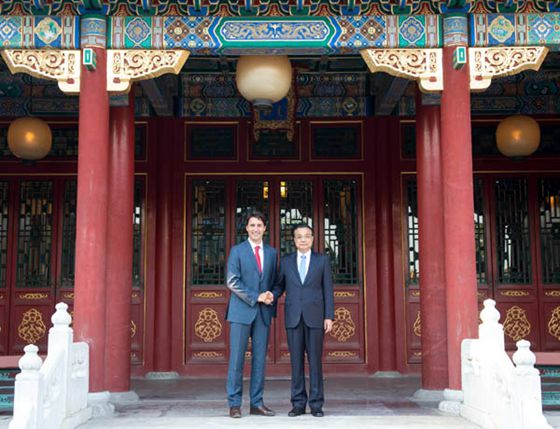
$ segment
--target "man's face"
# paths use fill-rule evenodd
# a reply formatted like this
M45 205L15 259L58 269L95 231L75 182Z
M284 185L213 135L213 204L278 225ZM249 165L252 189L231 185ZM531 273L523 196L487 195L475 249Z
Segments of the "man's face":
M266 226L261 219L255 217L251 217L248 222L246 226L246 230L248 234L251 241L255 243L261 243L264 234L266 230Z
M294 232L294 242L296 247L300 253L305 253L311 249L313 244L313 235L311 229L304 227L300 227L302 228L297 228Z

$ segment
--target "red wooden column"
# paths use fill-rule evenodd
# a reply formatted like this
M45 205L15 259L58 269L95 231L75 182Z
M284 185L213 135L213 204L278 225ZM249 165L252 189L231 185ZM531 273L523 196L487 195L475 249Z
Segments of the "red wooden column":
M379 371L396 371L396 343L395 334L396 330L395 315L395 300L393 266L392 198L391 191L391 157L389 139L390 134L388 129L390 121L386 120L376 121L377 148L375 165L376 169L376 236L377 266L377 278L379 326Z
M109 99L106 87L106 51L104 47L106 20L102 17L90 17L84 16L81 21L82 47L93 47L97 58L96 70L90 71L81 66L81 75L79 105L79 139L78 162L75 276L74 329L77 340L88 342L90 351L90 392L98 392L105 390L104 369L106 311L105 307L106 287L107 200L108 180L109 126Z
M422 105L423 96L419 92L416 102L416 125L417 169L420 270L420 300L422 331L422 389L442 390L448 386L447 337L446 300L444 260L444 247L443 212L440 125L440 105Z
M109 192L107 259L107 316L106 355L105 359L106 371L105 376L107 389L112 392L124 392L130 390L131 306L133 250L133 226L132 222L134 189L134 97L131 89L126 107L111 107L110 116Z
M156 249L156 286L155 309L154 344L154 372L147 375L152 378L173 378L176 374L171 369L171 342L173 325L171 298L172 272L172 198L173 192L172 188L173 166L173 143L174 121L163 118L159 122L160 132L160 137L157 156L157 213L156 234L157 238Z
M477 290L475 256L473 184L469 74L467 65L458 71L453 68L453 52L457 45L466 45L467 37L467 16L445 16L444 22L443 75L444 87L441 104L442 161L443 185L445 252L445 274L447 295L447 321L449 376L449 387L453 390L461 390L461 367L460 360L462 339L474 338L477 333Z

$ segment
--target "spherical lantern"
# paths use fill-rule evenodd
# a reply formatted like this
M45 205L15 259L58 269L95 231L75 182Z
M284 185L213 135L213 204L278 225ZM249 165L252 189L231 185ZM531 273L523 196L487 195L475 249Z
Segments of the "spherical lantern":
M497 146L499 151L504 155L509 157L518 158L528 156L535 152L539 146L541 137L539 125L533 118L522 115L515 115L506 118L499 124L496 133Z
M236 81L238 89L242 96L252 103L256 109L264 109L271 108L272 104L280 100L286 96L291 86L292 72L290 61L287 56L266 56L241 56L237 63Z
M44 121L40 119L31 117L23 117L15 120L10 124L7 135L8 145L12 153L17 157L26 160L38 160L44 158L50 150L52 145L52 134L49 125Z

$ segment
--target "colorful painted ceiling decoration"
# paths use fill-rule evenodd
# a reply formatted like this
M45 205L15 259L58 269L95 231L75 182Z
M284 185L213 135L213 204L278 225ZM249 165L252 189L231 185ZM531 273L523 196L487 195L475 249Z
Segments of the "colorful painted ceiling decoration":
M560 3L555 0L346 0L201 0L30 0L3 0L0 6L0 14L54 15L71 14L82 14L93 10L108 15L122 15L153 16L160 15L213 16L315 16L400 15L437 14L452 12L475 13L511 13L560 12Z

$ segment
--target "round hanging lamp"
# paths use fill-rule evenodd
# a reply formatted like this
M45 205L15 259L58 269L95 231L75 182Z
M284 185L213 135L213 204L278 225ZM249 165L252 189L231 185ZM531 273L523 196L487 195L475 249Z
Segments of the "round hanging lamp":
M519 158L528 156L534 153L539 147L541 135L539 124L531 117L523 115L514 115L503 119L497 127L496 134L497 148L503 155L514 158Z
M44 121L38 118L30 117L23 117L12 121L8 129L7 137L8 145L12 153L17 157L26 160L34 161L44 158L50 150L52 145L52 133L48 124Z
M242 96L252 103L256 109L270 109L274 103L282 99L287 95L291 85L292 77L291 63L287 56L261 55L253 56L241 56L237 63L236 79L237 87Z

